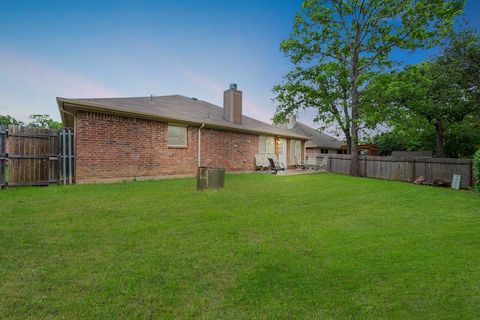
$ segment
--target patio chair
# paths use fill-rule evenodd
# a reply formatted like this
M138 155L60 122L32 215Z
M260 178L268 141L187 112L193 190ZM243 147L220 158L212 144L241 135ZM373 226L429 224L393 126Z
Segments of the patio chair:
M297 169L305 169L305 163L299 159L298 158L297 156L294 156L294 162Z
M326 171L327 169L329 157L328 156L324 156L321 163L319 165L319 169L324 170Z
M283 162L279 162L278 158L276 154L267 154L267 159L269 158L273 159L274 163L275 163L276 167L281 167L285 168L285 166ZM270 162L269 165L270 167ZM268 163L268 160L267 161Z
M305 169L307 169L316 170L318 167L317 160L316 156L309 156L306 158Z
M265 170L269 169L269 165L267 160L266 162L265 155L263 154L257 154L253 157L255 157L255 162L256 170L258 171Z
M285 167L280 163L278 161L276 162L271 158L269 156L268 160L270 164L270 169L273 171L272 174L277 174L278 171L285 171Z

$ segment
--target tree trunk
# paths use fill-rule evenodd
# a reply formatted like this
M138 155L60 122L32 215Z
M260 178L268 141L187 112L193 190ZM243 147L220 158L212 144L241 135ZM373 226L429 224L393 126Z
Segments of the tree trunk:
M351 154L352 150L352 140L349 130L348 132L344 132L346 139L347 150L347 154Z
M445 153L444 146L445 145L444 138L444 129L442 123L438 122L435 123L436 137L436 156L437 158L441 158L445 157Z
M355 104L352 98L352 123L351 128L352 132L351 153L352 156L351 161L350 174L353 176L358 176L360 175L359 168L359 163L358 140L358 127L356 121L358 120L356 120L358 116L358 103L355 107Z
M359 168L358 140L358 117L359 101L358 82L357 84L358 76L358 52L353 52L352 59L352 68L351 72L352 82L352 87L351 92L352 96L351 105L351 133L352 143L351 152L352 156L351 160L350 173L353 176L359 176L360 173Z

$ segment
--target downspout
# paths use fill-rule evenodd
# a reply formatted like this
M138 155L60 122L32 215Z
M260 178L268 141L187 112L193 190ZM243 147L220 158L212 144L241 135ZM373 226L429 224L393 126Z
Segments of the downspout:
M201 123L203 124L199 127L198 133L198 137L197 141L198 145L197 148L198 154L197 158L198 162L198 167L202 166L201 165L201 130L205 125L205 123Z

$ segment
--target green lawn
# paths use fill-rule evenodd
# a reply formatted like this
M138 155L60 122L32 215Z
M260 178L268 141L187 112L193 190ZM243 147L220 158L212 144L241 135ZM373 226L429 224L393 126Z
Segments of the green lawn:
M280 319L358 318L437 319L444 318L471 319L480 317L480 197L472 193L395 182L326 174L280 177L263 174L227 175L226 189L216 192L196 192L194 179L38 188L16 188L0 191L0 319L84 318L109 319L131 318Z

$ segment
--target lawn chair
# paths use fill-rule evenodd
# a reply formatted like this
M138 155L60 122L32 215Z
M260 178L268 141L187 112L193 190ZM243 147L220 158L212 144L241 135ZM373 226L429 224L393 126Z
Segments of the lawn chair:
M274 162L276 167L285 168L286 168L284 164L285 163L279 162L278 158L276 154L267 154L267 158L269 158L273 159ZM269 165L270 167L270 162Z
M327 169L329 157L328 156L324 156L321 163L320 163L318 167L319 167L320 170L324 170L326 171Z
M304 170L305 168L305 163L302 161L296 156L294 156L294 162L297 169L301 169Z
M268 170L270 167L267 158L265 154L256 154L255 157L255 162L256 170L259 171L264 170Z
M307 156L305 165L305 169L317 170L318 167L317 160L316 156Z
M273 158L268 158L269 163L270 165L270 169L273 171L272 174L277 174L278 171L285 171L285 167L280 163L277 161L276 163Z

